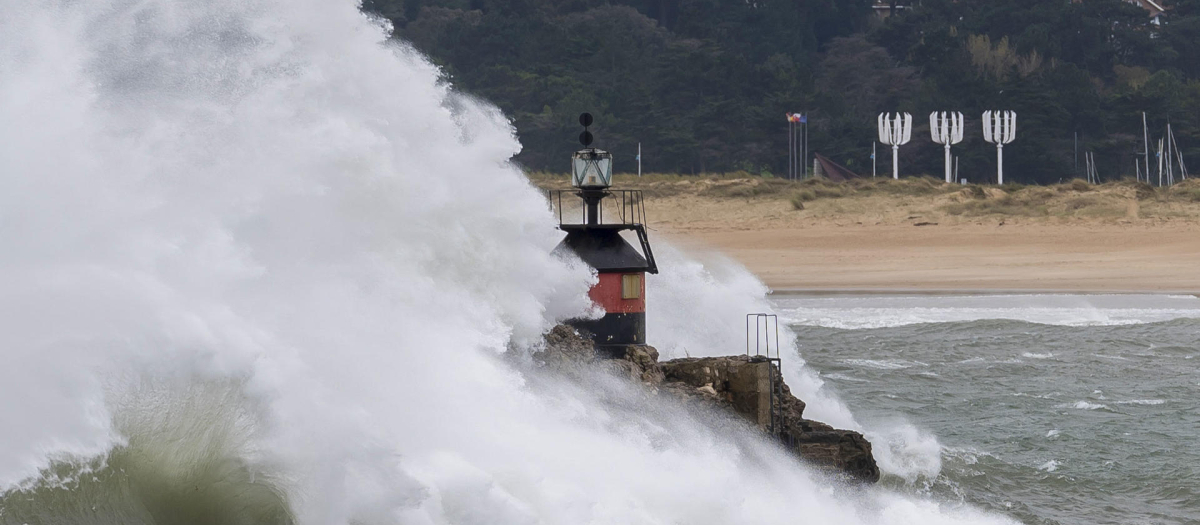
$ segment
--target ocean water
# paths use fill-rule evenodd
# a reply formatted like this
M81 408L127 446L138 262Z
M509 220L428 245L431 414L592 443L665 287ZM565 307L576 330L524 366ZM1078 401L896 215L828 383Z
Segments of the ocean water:
M1089 524L1198 523L1200 514L1200 298L1188 296L1124 295L856 296L805 297L782 295L773 297L774 304L793 329L800 350L810 366L868 427L884 428L901 422L920 429L923 437L878 435L876 444L927 442L936 456L925 456L926 469L888 477L884 484L946 500L958 500L1030 523Z
M544 331L565 319L594 313L585 293L595 277L584 265L549 255L561 237L544 198L509 160L521 146L507 118L487 103L456 92L435 66L404 44L387 41L388 27L361 14L356 0L20 0L6 4L0 22L0 453L0 524L313 524L952 524L1013 523L1012 517L987 505L902 483L868 487L844 486L813 472L757 433L710 427L701 416L673 411L633 387L602 376L571 382L535 367L529 358ZM657 243L662 274L648 280L650 340L666 357L742 353L745 313L771 310L766 288L745 269L719 257L697 257ZM809 402L809 414L840 426L862 429L879 442L881 466L899 478L940 475L939 438L913 423L865 420L800 357L795 338L784 343L787 381Z

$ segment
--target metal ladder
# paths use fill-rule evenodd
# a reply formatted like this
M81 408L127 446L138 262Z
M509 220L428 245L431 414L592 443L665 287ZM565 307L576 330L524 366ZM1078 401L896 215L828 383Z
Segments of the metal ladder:
M746 356L764 358L768 362L769 370L769 398L770 414L768 430L771 434L782 440L785 436L786 423L783 410L784 386L782 375L779 342L778 320L776 314L752 313L746 316ZM754 337L753 354L751 354L751 333Z

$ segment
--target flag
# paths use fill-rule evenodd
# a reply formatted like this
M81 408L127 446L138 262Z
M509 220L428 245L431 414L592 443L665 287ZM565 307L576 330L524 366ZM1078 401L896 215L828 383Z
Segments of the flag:
M787 120L790 122L801 122L801 120L802 116L800 114L796 113L786 113Z
M801 114L800 116L799 114L799 120L797 120L801 123L807 123L807 115Z

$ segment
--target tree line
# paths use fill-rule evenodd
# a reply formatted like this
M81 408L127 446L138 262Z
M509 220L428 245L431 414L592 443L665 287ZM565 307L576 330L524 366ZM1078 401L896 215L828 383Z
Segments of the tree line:
M1153 141L1170 121L1185 158L1200 168L1200 0L1168 0L1162 24L1152 24L1146 10L1121 0L915 0L885 19L874 14L871 0L364 0L363 8L391 21L396 35L433 59L457 88L495 103L510 117L525 148L515 160L530 169L564 171L579 130L575 117L586 110L596 116L596 145L615 152L618 171L632 171L638 142L642 143L646 171L689 173L741 171L765 175L786 173L787 111L809 115L809 148L868 176L878 112L899 111L914 114L913 141L900 150L903 174L941 174L942 148L929 140L929 111L962 111L968 119L964 142L956 146L961 175L979 183L995 177L995 151L982 140L980 114L989 108L1018 112L1018 139L1005 150L1006 181L1047 183L1083 175L1083 151L1095 151L1102 179L1131 176L1142 149L1142 111L1147 112ZM880 166L890 165L890 150L880 147ZM1076 136L1079 144L1079 168L1075 162Z

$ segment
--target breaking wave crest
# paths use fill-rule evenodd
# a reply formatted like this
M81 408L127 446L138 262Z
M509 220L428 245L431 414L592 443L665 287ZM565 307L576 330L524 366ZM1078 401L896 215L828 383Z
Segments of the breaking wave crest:
M212 523L792 523L798 515L829 523L1006 523L963 506L875 488L843 488L811 472L759 438L665 410L633 390L567 384L529 366L528 353L549 326L590 311L585 292L594 278L585 266L548 255L559 239L544 201L508 159L520 148L507 121L495 108L451 91L437 69L409 48L385 42L388 28L363 16L353 0L168 0L72 2L30 0L0 17L0 122L19 123L0 132L0 342L7 358L0 379L0 522L207 524ZM652 341L670 356L740 353L744 313L766 307L762 284L730 263L699 263L664 248L661 260L669 276L651 284ZM856 427L850 413L803 364L794 341L785 336L786 373L817 419ZM933 470L936 464L883 460L903 474ZM902 437L924 449L936 446L931 437Z
M124 440L101 456L86 458L65 456L53 460L38 477L25 480L4 496L0 522L12 523L94 524L99 523L150 524L194 524L205 523L282 525L294 523L283 480L250 465L248 460L254 453L255 419L247 412L240 384L197 382L174 389L163 384L145 384L112 403L115 426Z
M959 323L989 320L1003 320L1063 326L1105 326L1155 323L1180 319L1200 319L1200 298L1193 296L1130 295L1009 295L965 296L870 296L814 297L781 295L774 298L782 313L793 324L848 329L871 329L930 323Z

